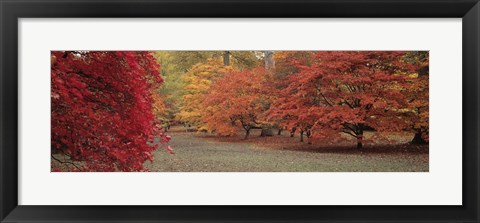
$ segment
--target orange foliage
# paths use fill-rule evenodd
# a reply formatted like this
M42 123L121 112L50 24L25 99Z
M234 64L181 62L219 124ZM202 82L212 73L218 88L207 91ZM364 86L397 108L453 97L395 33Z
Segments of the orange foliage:
M265 82L268 75L266 70L262 68L256 68L256 69L230 73L219 79L212 85L207 97L203 100L206 107L203 113L203 121L207 124L208 128L220 135L235 135L239 128L246 131L247 138L251 129L258 128L268 124L265 121L264 113L268 108L272 100L270 94L265 86Z
M200 130L208 130L203 121L202 120L202 112L205 108L203 101L213 81L223 76L224 74L233 70L233 68L229 66L224 66L222 62L219 60L210 59L207 63L200 63L195 65L187 72L183 78L186 84L185 89L185 93L183 96L183 104L180 108L180 112L177 114L177 118L181 121L194 125Z
M306 134L316 138L330 139L340 136L339 133L347 134L357 138L359 149L363 146L363 133L365 129L372 128L382 132L405 130L411 122L402 114L408 112L409 104L406 89L412 89L412 79L408 75L415 71L416 67L411 63L403 61L404 52L380 51L365 52L353 51L340 51L330 52L322 51L313 53L310 64L297 60L292 63L297 66L298 72L287 77L288 86L280 92L280 96L274 103L270 112L272 118L281 118L291 128L296 127L308 132Z

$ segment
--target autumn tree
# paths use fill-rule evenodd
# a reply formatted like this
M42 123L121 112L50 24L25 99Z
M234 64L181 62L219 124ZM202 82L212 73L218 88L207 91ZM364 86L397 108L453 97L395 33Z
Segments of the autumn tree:
M250 69L259 66L262 62L261 58L262 52L260 51L162 51L158 53L165 53L169 54L171 59L170 61L175 67L176 72L186 73L197 64L201 63L205 63L209 60L219 60L223 61L224 65L235 67L241 69Z
M429 140L429 51L415 51L407 53L406 60L416 65L417 68L416 72L412 75L413 79L411 87L408 89L408 93L410 109L407 114L412 122L411 127L415 134L411 142L415 144L426 144Z
M110 51L100 52L76 52L54 51L51 55L51 128L52 162L58 162L72 165L74 171L144 171L143 165L146 160L153 160L153 151L158 147L151 142L157 136L162 143L169 142L169 137L161 132L153 113L155 109L161 109L161 106L155 108L155 104L161 103L161 98L154 98L153 92L163 81L159 73L159 67L151 53L147 52L114 52ZM59 152L63 158L53 156Z
M161 67L161 74L164 82L157 91L156 94L158 97L163 99L163 103L164 109L160 109L155 115L162 121L162 125L165 131L169 130L170 126L176 124L176 115L180 110L180 106L183 100L184 91L185 83L182 78L185 73L185 69L175 62L179 60L176 52L166 51L161 51L153 53Z
M203 102L210 87L213 81L223 76L224 74L233 70L233 68L229 66L224 66L223 61L216 59L210 59L205 63L200 63L193 66L183 77L186 84L185 85L182 106L180 107L180 111L177 115L177 118L181 121L186 122L197 127L198 130L208 130L203 120L202 116L205 106Z
M176 117L182 107L184 94L185 94L185 86L192 83L185 82L184 76L188 76L188 71L197 64L207 63L207 61L220 56L220 52L214 51L158 51L153 54L161 66L161 74L163 79L165 80L158 91L158 93L163 100L165 108L162 112L156 115L161 119L166 131L170 126L176 124L178 118Z
M221 56L221 52L213 51L162 51L155 53L158 55L163 53L168 54L170 58L164 62L171 64L175 67L175 72L185 73L195 65L201 63L206 63L209 59L216 58Z
M272 124L267 122L264 115L271 101L269 93L264 86L266 80L267 72L264 68L257 68L252 70L245 70L237 72L232 72L227 74L223 77L215 81L204 100L205 108L203 115L203 121L208 125L210 129L214 131L219 135L235 135L239 129L245 130L245 139L249 137L251 129L261 129Z
M198 109L202 107L199 103L204 94L204 90L208 89L209 83L218 76L221 76L224 71L231 71L235 66L235 69L247 69L258 65L261 60L258 56L258 52L254 51L159 51L154 54L159 64L161 64L162 74L165 82L161 87L158 92L164 100L165 109L163 113L158 115L163 121L166 128L178 121L188 123L195 126L200 130L207 130L202 127L203 123L199 122Z
M315 117L308 115L308 108L314 106L310 100L299 101L295 98L290 97L285 90L287 87L294 88L296 83L300 84L297 79L303 77L299 75L290 77L290 75L298 73L301 67L305 67L310 65L312 60L311 56L313 52L307 51L280 51L274 53L275 67L273 74L267 84L269 87L270 94L276 99L272 105L272 109L269 109L269 120L278 123L279 126L290 130L290 135L292 138L297 131L300 135L300 141L304 142L304 135L311 136L310 129L315 122ZM298 106L304 106L301 108Z
M274 52L275 51L265 51L263 52L264 68L265 70L269 70L270 72L271 73L275 67ZM276 123L272 125L266 125L262 128L260 137L261 135L262 137L266 136L273 136L273 132L272 128L275 126L281 129L278 124L279 123ZM268 88L271 86L267 86L267 82L265 82L264 88ZM270 105L271 104L265 104L266 108L268 109ZM279 133L280 135L280 130Z
M258 51L230 51L231 63L230 65L240 70L247 69L252 69L257 67L261 65L263 61L261 60L261 56L262 52Z
M408 127L409 120L403 118L402 112L409 107L406 90L411 86L411 79L408 75L416 71L416 66L404 60L405 52L379 51L335 51L331 52L322 51L312 54L313 61L310 65L298 64L298 73L286 77L290 84L280 93L285 96L280 98L274 103L273 115L280 116L291 126L300 126L306 130L308 134L316 138L327 138L338 137L339 132L355 137L357 141L357 148L363 148L364 130L369 127L381 132L400 131Z

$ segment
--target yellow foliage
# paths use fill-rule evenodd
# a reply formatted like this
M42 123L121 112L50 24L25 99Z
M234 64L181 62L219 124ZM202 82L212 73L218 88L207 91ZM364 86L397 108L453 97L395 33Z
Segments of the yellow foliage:
M413 74L409 74L408 77L413 78L418 78L419 76L419 74L417 73L411 73Z
M183 104L180 108L180 112L176 115L180 121L187 122L197 127L198 130L208 130L208 128L202 121L202 112L205 108L203 101L213 81L227 73L235 70L230 66L224 66L221 60L210 59L205 63L200 63L195 65L183 76L183 80L186 84L184 89L185 93L183 96Z
M153 113L158 119L162 114L163 116L164 111L166 110L166 106L160 94L156 93L156 91L153 91L152 94L153 103L152 106Z

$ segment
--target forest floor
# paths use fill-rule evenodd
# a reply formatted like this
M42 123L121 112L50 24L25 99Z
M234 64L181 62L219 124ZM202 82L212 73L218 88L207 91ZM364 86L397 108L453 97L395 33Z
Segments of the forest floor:
M220 137L207 133L199 133L190 131L182 126L173 126L168 133L172 138L168 144L174 149L175 154L171 154L160 148L155 152L155 162L146 162L145 166L152 172L429 172L429 154L428 145L420 146L408 144L408 142L413 136L406 133L392 134L388 136L390 142L395 142L399 145L384 145L376 139L375 133L366 133L366 140L378 141L373 145L365 145L362 150L355 149L356 143L347 137L334 145L323 145L316 143L310 145L305 142L301 142L298 134L294 137L290 137L288 132L284 131L282 134L269 137L259 137L260 132L252 132L249 139L244 140L242 135L231 137Z

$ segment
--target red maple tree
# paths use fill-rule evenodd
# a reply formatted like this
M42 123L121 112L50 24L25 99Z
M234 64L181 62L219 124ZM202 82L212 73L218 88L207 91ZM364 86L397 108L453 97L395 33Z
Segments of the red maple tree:
M414 80L411 87L408 92L409 101L410 109L411 113L406 113L407 117L411 120L411 128L415 133L414 137L411 142L415 144L427 144L429 140L429 51L417 51L415 52L411 52L407 54L407 60L416 65L417 69L416 73L417 74L413 75Z
M403 114L408 113L409 103L406 91L412 87L412 80L408 75L416 71L416 66L404 60L405 52L381 51L321 51L313 54L309 64L297 63L298 72L286 77L289 85L280 92L281 96L273 104L270 117L281 118L290 128L301 128L301 131L306 131L308 135L318 139L338 137L340 133L351 135L357 139L357 148L363 148L364 130L370 127L380 132L399 131L406 129L411 122Z
M239 128L245 130L245 138L248 138L252 129L261 129L266 126L272 125L266 121L264 112L269 108L272 99L270 93L265 86L265 82L267 79L268 73L264 68L260 67L252 70L246 70L228 73L223 77L214 82L205 98L204 102L206 106L205 110L202 115L204 122L208 125L210 129L221 135L235 135Z
M162 133L153 113L153 90L163 83L159 71L159 66L152 55L148 52L115 52L107 51L97 52L93 51L87 52L78 51L74 52L54 51L51 55L51 128L52 159L62 163L68 163L75 167L72 171L144 171L143 163L148 160L153 160L153 152L158 146L152 142L157 135L162 143L168 142L170 137ZM54 153L60 153L70 160L65 160L55 157Z

